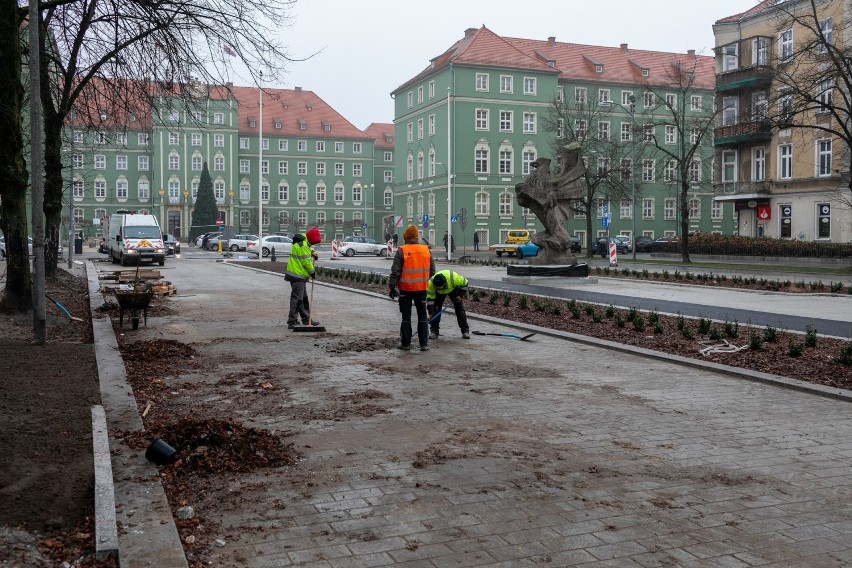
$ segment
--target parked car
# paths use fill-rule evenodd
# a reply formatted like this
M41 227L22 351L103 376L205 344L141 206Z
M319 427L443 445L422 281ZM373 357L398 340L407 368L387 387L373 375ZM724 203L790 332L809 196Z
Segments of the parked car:
M0 237L0 258L6 258L6 252L5 237ZM32 238L28 236L28 252L29 256L33 256L33 245ZM58 247L58 254L62 255L64 251L61 241Z
M250 241L256 241L259 237L253 234L237 234L228 239L228 249L234 252L247 250L247 246Z
M571 239L570 246L570 251L573 252L580 253L582 250L582 245L581 241L579 237L574 235L569 238Z
M224 233L218 232L208 238L207 249L212 251L218 250L219 244L221 240L222 246L222 250L227 250L228 244L228 240L224 238Z
M617 235L613 238L620 240L625 244L627 252L632 252L633 243L632 238L628 235Z
M163 234L163 240L164 246L166 250L166 255L173 255L180 254L180 242L176 239L174 235L170 234Z
M536 257L540 249L537 245L531 242L529 242L524 244L518 245L515 251L515 255L517 259L522 259L526 257Z
M650 249L651 243L653 243L654 239L648 236L637 236L635 240L635 246L637 252L648 252Z
M205 236L207 236L209 241L210 236L211 237L219 234L219 231L215 231L211 232L203 233L196 238L195 245L198 248L202 248L203 241Z
M379 242L374 238L363 236L347 236L342 242L338 243L338 250L339 254L349 257L355 256L357 254L383 256L387 256L387 245Z
M649 245L649 251L653 252L666 251L676 251L679 243L679 238L675 236L664 236L656 239Z
M609 243L616 243L616 254L627 254L627 246L621 241L614 237L602 237L593 241L592 250L592 255L600 255L603 259L609 255Z
M251 241L247 243L247 252L256 254L260 253L265 258L269 256L274 247L276 255L289 255L291 251L293 243L292 238L281 235L271 235L258 240Z

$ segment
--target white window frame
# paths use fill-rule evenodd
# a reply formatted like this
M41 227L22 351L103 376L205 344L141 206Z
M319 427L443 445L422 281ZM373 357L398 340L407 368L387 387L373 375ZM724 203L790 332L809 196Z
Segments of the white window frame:
M513 92L513 76L509 75L500 75L500 92L510 94Z
M477 108L475 111L475 130L480 131L488 131L488 109L481 108Z
M766 178L766 152L765 147L754 147L751 151L752 157L751 162L752 166L751 171L751 177L752 181L764 181Z
M537 131L536 125L537 113L533 112L525 111L523 114L523 124L522 128L524 134L535 134Z
M816 177L830 177L833 173L832 156L832 138L824 138L815 140L815 173Z
M489 92L489 87L488 83L489 81L489 75L486 73L475 73L475 90L481 92Z
M530 96L535 96L537 93L537 79L534 77L523 77L523 95Z
M792 144L780 144L778 147L778 161L777 178L785 180L792 179Z

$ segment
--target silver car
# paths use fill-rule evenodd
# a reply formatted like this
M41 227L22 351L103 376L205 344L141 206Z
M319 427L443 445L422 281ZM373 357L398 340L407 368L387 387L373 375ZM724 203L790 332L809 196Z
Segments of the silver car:
M234 252L247 250L248 243L254 241L258 241L258 236L253 234L237 234L228 239L228 249Z
M338 252L342 255L349 257L355 256L357 254L365 255L386 256L388 252L387 245L379 242L374 238L362 236L348 236L338 244Z
M257 254L260 252L264 258L269 256L272 250L275 250L276 255L289 255L291 251L293 243L292 239L286 236L280 235L272 235L272 236L263 237L261 244L258 240L248 242L247 247L247 252Z

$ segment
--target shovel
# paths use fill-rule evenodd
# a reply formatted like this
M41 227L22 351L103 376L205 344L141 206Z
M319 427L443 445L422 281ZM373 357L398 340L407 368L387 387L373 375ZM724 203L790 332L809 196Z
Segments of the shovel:
M70 319L74 321L79 321L81 322L85 320L71 315L69 311L65 307L55 300L46 294L44 295Z
M432 321L433 321L442 314L445 310L449 308L452 304L449 304L444 307L432 317L429 321L430 325ZM412 338L416 337L419 331L420 330L415 330L412 335Z
M531 333L524 336L520 336L515 334L507 333L490 333L475 331L471 332L476 335L486 335L495 336L506 337L519 340L524 341L533 336L537 333Z

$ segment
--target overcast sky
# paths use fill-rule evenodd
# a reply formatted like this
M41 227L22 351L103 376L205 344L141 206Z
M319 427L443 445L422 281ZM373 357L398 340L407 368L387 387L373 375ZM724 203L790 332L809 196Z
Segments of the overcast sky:
M760 0L538 0L527 3L516 0L433 0L415 3L401 0L298 0L293 11L293 26L280 32L291 56L301 57L320 52L308 61L291 64L283 84L269 85L284 88L300 87L313 91L357 127L364 130L371 122L393 122L393 103L389 93L425 68L431 59L439 55L463 36L465 29L484 25L500 36L546 40L550 35L563 42L616 47L623 42L636 49L684 53L691 48L701 55L711 55L714 44L712 25L716 20L742 12L756 5ZM233 80L236 84L249 85L249 80L236 76Z

